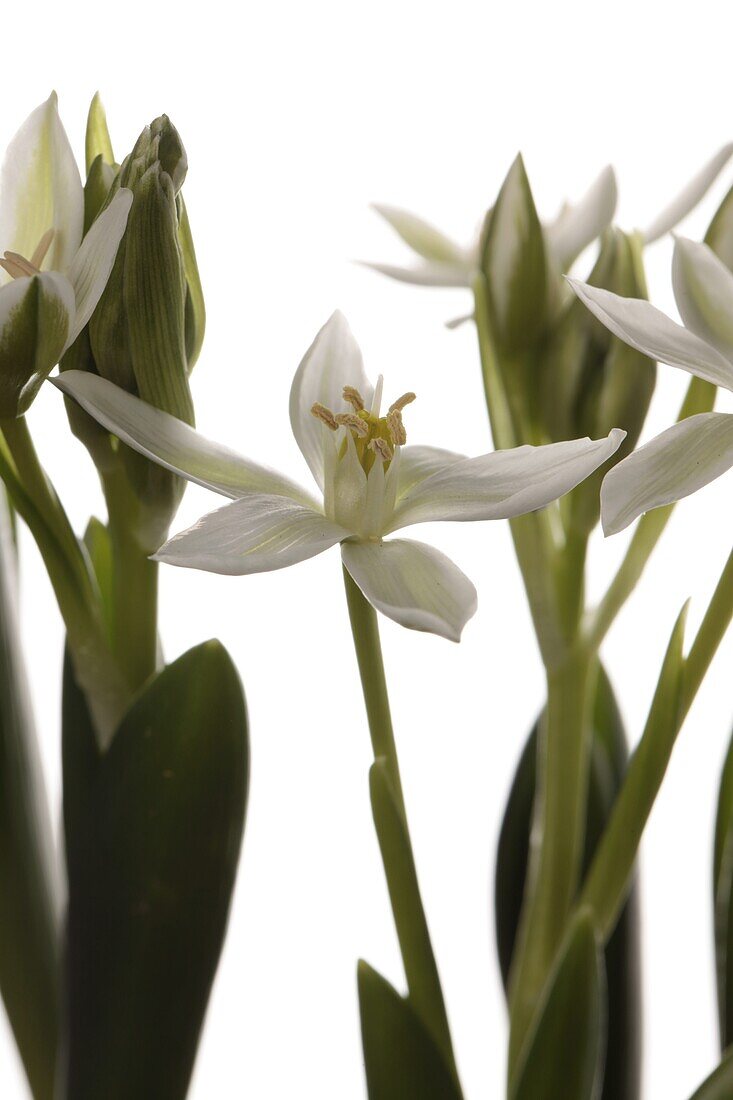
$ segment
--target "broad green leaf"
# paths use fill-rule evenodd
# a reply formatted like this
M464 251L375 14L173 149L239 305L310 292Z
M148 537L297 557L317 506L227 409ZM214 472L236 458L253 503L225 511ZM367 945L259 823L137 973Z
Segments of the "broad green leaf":
M714 1071L703 1083L689 1100L729 1100L733 1094L733 1051L728 1054Z
M456 1072L449 1027L438 973L421 898L415 865L404 816L395 794L387 763L383 758L377 758L370 770L370 792L373 816L381 853L408 986L410 1004L429 1032L441 1053L446 1064Z
M546 323L548 306L548 273L543 231L537 212L522 158L518 156L512 164L493 208L483 242L481 267L486 279L496 341L501 352L512 354L521 352L532 346L541 334Z
M244 822L248 769L247 721L240 681L225 650L213 640L190 650L151 681L130 708L106 754L91 768L76 729L75 773L65 775L65 787L74 784L80 807L69 836L68 1001L67 1073L62 1094L67 1100L120 1100L153 1095L158 1100L181 1100L186 1094L201 1027L225 932ZM64 762L68 769L73 753L67 739Z
M600 1090L605 1042L605 989L602 953L589 911L583 908L575 917L570 927L556 967L550 977L535 1024L526 1041L510 1093L511 1100L594 1100Z
M114 154L107 124L106 114L98 91L92 99L88 114L85 141L85 150L86 170L88 174L96 158L100 156L105 163L111 166L115 164Z
M684 668L683 651L684 631L687 608L686 604L679 615L672 632L643 734L630 762L610 818L583 886L580 904L588 906L593 912L598 927L604 939L610 935L628 892L637 852L643 831L664 777L681 723L681 697Z
M15 551L4 492L0 497L0 988L7 1015L24 1065L34 1100L52 1100L57 1044L59 981L58 917L60 906L60 873L56 861L17 622Z
M603 1100L637 1100L640 1090L640 1048L641 1022L638 896L634 889L605 950L605 966L608 990L607 1048L603 1082ZM515 774L500 833L494 888L497 947L502 977L506 991L516 932L519 921L527 868L536 768L536 723L527 740ZM623 778L627 761L627 743L622 721L608 678L601 667L598 677L593 717L593 740L591 746L588 801L583 868L587 870Z
M390 984L365 962L360 961L358 967L358 985L364 1058L369 1100L462 1100L462 1094L430 1034L408 1000L398 994Z

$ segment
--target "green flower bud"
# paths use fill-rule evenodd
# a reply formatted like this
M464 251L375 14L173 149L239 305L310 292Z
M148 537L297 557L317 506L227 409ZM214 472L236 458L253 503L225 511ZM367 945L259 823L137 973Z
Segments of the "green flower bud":
M504 355L519 355L532 348L543 334L548 316L548 266L543 229L536 208L521 154L514 161L502 186L493 209L485 220L480 253L480 264L486 281L494 335L498 350Z
M709 246L729 269L733 271L733 186L727 193L712 220L703 242Z
M194 424L194 411L187 377L202 344L204 324L204 305L189 225L180 191L187 169L187 159L180 137L165 115L144 130L129 156L123 162L109 192L110 198L121 186L132 190L133 201L126 229L109 282L89 325L90 349L97 372L128 391L189 424ZM131 482L147 519L140 539L155 547L164 536L182 495L183 481L125 448L120 449ZM92 163L92 172L100 161L99 154Z

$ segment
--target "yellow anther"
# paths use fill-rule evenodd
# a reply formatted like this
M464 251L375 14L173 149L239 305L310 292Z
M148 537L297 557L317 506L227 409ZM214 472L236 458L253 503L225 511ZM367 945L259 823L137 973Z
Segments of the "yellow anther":
M338 428L338 423L332 411L316 401L311 408L311 413L331 430L335 432Z
M354 408L355 412L359 412L365 409L365 405L364 400L359 392L356 388L346 385L343 389L342 395L344 400Z
M369 432L369 428L365 420L354 413L341 413L334 416L336 424L343 426L353 431L360 438L364 438L368 436Z
M416 400L416 394L412 392L407 392L390 405L389 410L390 413L394 411L400 411L409 404Z
M393 456L393 452L389 445L384 439L378 438L373 438L369 444L369 449L379 456L384 462L390 462Z
M402 419L401 411L397 408L391 408L385 419L387 424L393 445L404 445L407 440L406 431Z
M37 269L40 269L43 262L47 254L55 235L55 228L50 228L44 233L32 255L29 263Z

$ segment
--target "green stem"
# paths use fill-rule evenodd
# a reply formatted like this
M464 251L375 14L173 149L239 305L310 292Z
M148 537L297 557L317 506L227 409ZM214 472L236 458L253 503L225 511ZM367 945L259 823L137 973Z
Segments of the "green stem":
M344 568L345 589L375 762L371 769L370 782L373 814L408 986L410 1002L432 1036L456 1084L460 1088L445 1005L420 893L408 826L390 710L376 612Z
M549 564L554 554L554 539L546 509L510 520L510 526L516 554L527 596L534 627L543 661L548 668L559 663L566 648L559 625L556 595L552 587L552 570ZM477 331L485 396L494 444L497 449L507 449L515 446L518 441L491 335L491 326L484 278L480 274L474 281L475 322Z
M140 546L134 534L136 527L135 518L139 505L130 488L124 469L119 465L102 475L114 564L112 590L112 617L113 648L132 690L136 691L155 673L158 663L157 604L158 596L158 566Z
M86 556L72 529L65 512L38 459L24 418L3 421L0 439L0 474L16 509L26 523L37 544L49 576L65 626L78 682L87 697L102 747L108 744L129 701L129 689L112 655L104 625L99 594Z
M686 660L680 709L680 726L686 716L722 639L726 632L733 616L733 551L731 551Z
M538 1001L563 936L576 893L581 864L588 776L588 713L593 684L594 658L584 649L576 648L562 665L548 673L548 701L538 740L538 793L535 809L534 846L530 851L528 889L522 911L510 978L510 1011L511 1027L509 1061L510 1080L516 1066Z
M590 616L586 629L586 639L589 647L598 649L610 627L637 584L655 547L661 536L671 516L674 504L649 511L640 518L622 562L607 591L594 613ZM716 388L700 379L692 378L678 416L678 422L698 413L709 411L714 407Z

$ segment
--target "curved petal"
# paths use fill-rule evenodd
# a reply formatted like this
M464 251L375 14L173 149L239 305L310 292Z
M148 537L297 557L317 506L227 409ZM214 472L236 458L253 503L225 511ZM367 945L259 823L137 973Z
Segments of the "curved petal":
M676 303L684 323L692 332L716 348L729 359L733 359L733 275L730 271L707 245L683 238L677 238L673 254L672 279Z
M583 250L595 240L612 221L616 208L618 196L616 177L613 169L609 164L600 174L580 201L574 205L566 205L555 221L546 227L546 233L551 249L563 271L568 270Z
M465 460L467 456L444 449L421 445L411 445L400 448L400 466L398 474L397 495L398 500L412 487L427 478L453 464Z
M360 265L403 283L414 285L448 288L461 287L470 287L472 278L472 267L465 259L460 263L441 263L434 261L428 261L413 267L404 267L393 265L360 261Z
M58 114L57 98L54 92L48 100L33 111L15 135L6 151L0 179L0 253L10 249L30 259L43 235L50 229L54 229L54 236L42 266L46 270L66 271L81 242L83 226L83 190L78 168L65 131Z
M606 535L618 533L645 511L675 502L691 494L721 475L733 466L733 415L711 412L691 416L665 431L622 461L606 475L601 487L601 504L603 528Z
M607 438L599 440L581 439L535 447L526 445L452 463L412 488L398 502L390 528L392 531L416 523L446 520L455 521L483 520L508 518L539 509L571 490L610 458L619 447L626 433L614 428Z
M91 317L110 276L120 242L124 233L133 197L132 190L121 188L114 197L109 206L100 213L87 233L69 268L68 276L74 288L76 300L76 318L68 341L69 345L74 341Z
M733 153L733 142L724 146L712 157L686 186L682 191L662 212L643 233L643 240L648 244L658 239L674 228L701 200L730 158Z
M432 547L412 540L392 540L385 542L343 542L342 559L350 575L372 605L388 617L408 628L433 633L457 642L466 623L476 611L477 597L474 585L450 559Z
M210 441L183 422L128 393L105 379L90 373L70 370L51 380L61 391L75 400L104 427L138 452L187 479L229 498L244 497L252 493L266 493L289 498L309 507L313 505L312 498L290 479L239 455L223 445Z
M365 375L361 352L342 312L336 311L321 329L300 364L293 380L290 397L290 416L293 433L319 487L323 490L324 462L321 422L312 415L311 408L316 402L335 412L346 409L342 394L344 386L352 386L360 392L369 408L374 390Z
M580 299L601 322L616 336L650 358L678 367L717 385L733 390L733 364L717 350L694 333L677 324L645 300L622 297L604 289L594 287L573 279L568 279L569 284Z
M372 204L372 209L384 219L411 249L426 260L451 263L460 263L463 255L463 249L440 231L423 219L403 209L385 204Z
M204 516L193 526L170 539L154 556L156 560L169 564L229 575L243 575L280 569L317 555L348 536L348 532L329 521L322 513L281 496L255 493Z

